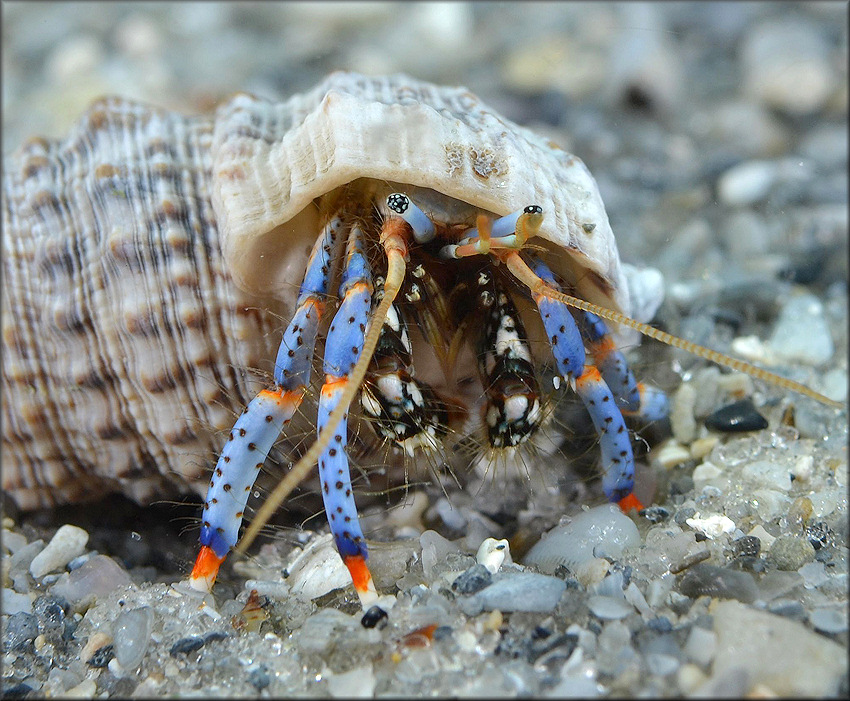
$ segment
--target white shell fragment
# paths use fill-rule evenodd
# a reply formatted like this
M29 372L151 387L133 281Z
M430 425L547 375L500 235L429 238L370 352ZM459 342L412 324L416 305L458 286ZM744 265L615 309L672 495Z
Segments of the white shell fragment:
M487 538L481 544L476 555L476 561L488 569L491 574L495 574L500 569L506 558L510 554L508 541L505 539L498 540L491 538Z
M309 92L277 102L237 93L210 115L186 116L118 98L98 100L63 140L32 139L3 161L3 490L23 509L86 500L117 490L142 503L189 488L203 494L210 460L217 452L237 413L264 385L273 364L282 321L289 318L321 218L342 199L368 210L394 192L405 193L433 221L462 231L474 226L479 212L499 218L533 204L542 206L544 218L538 241L558 253L558 271L574 281L579 297L629 314L629 293L599 189L582 161L539 136L499 116L465 88L436 86L404 76L372 77L335 72Z

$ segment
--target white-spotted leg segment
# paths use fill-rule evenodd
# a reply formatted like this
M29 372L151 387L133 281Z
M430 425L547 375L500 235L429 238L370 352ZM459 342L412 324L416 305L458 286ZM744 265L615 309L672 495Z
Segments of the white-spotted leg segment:
M324 310L332 254L341 225L339 218L334 218L325 228L314 246L300 292L294 317L284 332L277 358L274 374L276 385L273 389L263 390L252 400L237 420L223 449L213 473L205 502L200 537L201 548L190 576L190 583L196 590L209 591L228 552L236 544L248 497L255 481L274 443L299 406L310 381L311 367L319 321Z

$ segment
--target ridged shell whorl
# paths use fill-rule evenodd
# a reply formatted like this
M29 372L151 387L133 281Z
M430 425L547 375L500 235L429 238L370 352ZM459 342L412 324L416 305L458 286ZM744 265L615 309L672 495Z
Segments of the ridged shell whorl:
M532 203L544 207L543 238L572 255L563 257L584 297L628 312L628 298L612 234L596 185L581 161L494 113L465 89L439 87L401 76L374 78L336 72L310 92L276 103L239 93L210 115L190 117L119 99L98 101L62 141L32 140L5 161L3 185L3 488L23 509L85 499L119 488L140 502L187 485L201 492L206 486L208 471L236 414L268 379L250 369L271 370L282 327L289 318L311 244L319 232L323 197L347 196L342 185L373 178L377 187L413 192L427 214L441 220L460 210L472 226L476 209L502 216Z
M213 142L213 201L223 235L222 249L237 284L258 294L279 294L291 279L277 266L282 257L276 252L305 230L316 231L318 212L313 200L361 177L427 188L500 217L534 203L543 206L545 220L540 235L573 255L576 270L596 272L601 277L579 283L579 291L593 301L628 311L628 299L615 242L596 183L582 161L537 135L499 116L466 89L437 86L400 75L377 79L343 72L334 73L312 91L277 104L240 94L218 109Z

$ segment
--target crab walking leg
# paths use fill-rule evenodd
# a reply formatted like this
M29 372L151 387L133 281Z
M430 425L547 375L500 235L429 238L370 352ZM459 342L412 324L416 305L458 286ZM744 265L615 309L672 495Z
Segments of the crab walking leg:
M355 224L349 239L346 262L340 287L342 302L331 324L326 341L323 367L326 379L321 391L318 409L317 430L320 434L329 422L329 416L337 406L349 382L349 375L356 365L362 351L371 308L373 288L368 262L362 248L362 230ZM347 411L338 423L332 439L323 451L318 461L323 500L328 520L338 551L349 571L364 609L377 601L377 594L366 563L368 552L359 521L352 491L347 452Z
M468 230L465 237L456 244L444 246L440 251L440 256L449 259L457 259L473 255L486 254L495 249L520 250L531 236L535 235L542 221L542 208L538 205L529 205L523 209L496 220L490 224L489 220L479 217L476 228Z
M588 411L599 436L603 467L602 489L609 501L619 503L623 510L643 507L632 493L634 482L634 463L630 437L623 418L613 394L597 368L591 365L585 365L585 352L578 328L568 307L540 292L534 292L533 296L538 307L558 367L565 380L573 383L575 389ZM557 290L557 284L549 268L539 260L532 263L536 275L550 286Z
M324 300L327 290L331 257L341 221L335 217L326 227L314 246L300 291L295 314L283 335L275 367L276 388L261 391L249 404L238 419L223 449L213 473L205 503L200 538L201 548L189 579L194 589L209 591L230 548L236 544L248 496L271 447L300 404L310 380L312 359L319 321L324 310Z
M410 225L398 217L388 217L383 223L380 240L387 257L387 274L384 286L384 295L378 307L373 313L358 362L348 376L348 385L327 420L327 424L320 432L315 442L291 469L267 498L235 549L238 553L244 553L256 537L260 530L283 501L308 474L335 434L336 424L343 418L361 385L378 342L381 328L404 280L408 253L408 242L412 234Z
M594 356L595 363L604 379L615 395L619 406L624 415L639 417L649 421L656 421L665 418L669 412L669 403L666 393L659 389L636 381L622 352L617 349L602 319L590 312L584 311L581 326ZM543 279L538 270L534 271Z

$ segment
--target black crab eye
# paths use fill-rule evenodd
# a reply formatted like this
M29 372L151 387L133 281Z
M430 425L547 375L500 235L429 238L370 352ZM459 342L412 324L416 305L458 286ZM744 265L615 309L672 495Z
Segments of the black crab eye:
M526 214L542 214L543 211L541 206L537 205L529 205L524 208L523 212Z
M398 214L404 214L410 206L410 200L407 196L400 193L394 193L387 197L387 206Z

